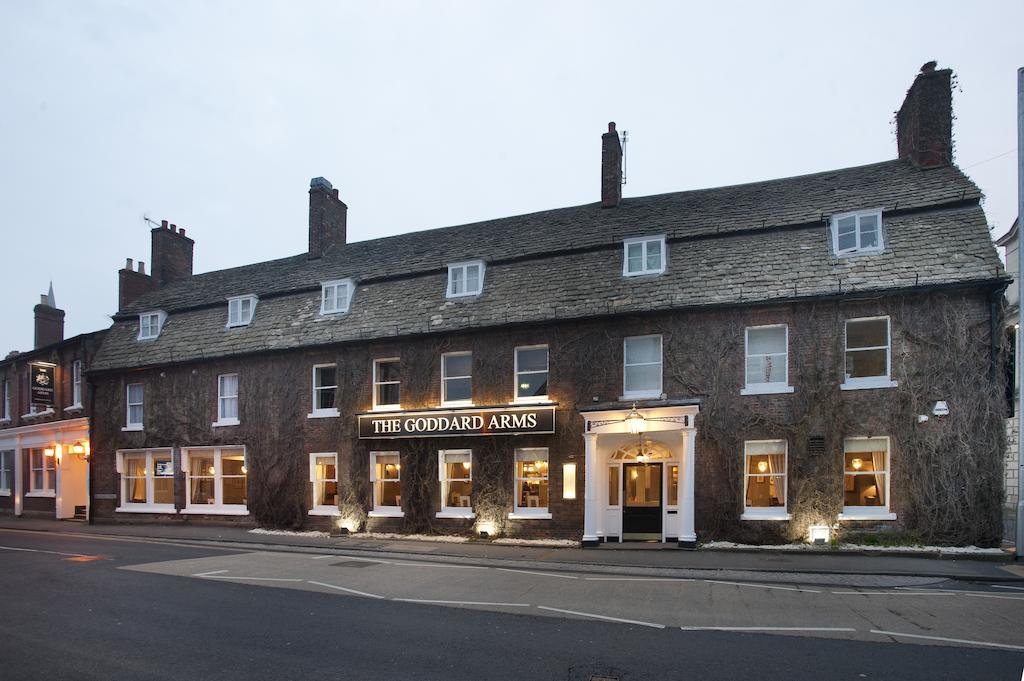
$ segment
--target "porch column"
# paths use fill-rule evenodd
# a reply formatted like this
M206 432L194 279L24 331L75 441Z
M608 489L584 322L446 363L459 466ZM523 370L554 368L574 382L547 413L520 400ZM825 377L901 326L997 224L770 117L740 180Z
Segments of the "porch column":
M678 536L678 544L680 548L692 549L696 547L694 493L695 454L695 432L692 428L681 431L683 442L683 451L681 471L682 496L678 513L680 524Z
M584 520L583 547L597 546L599 542L599 515L597 485L598 468L597 461L597 433L584 433L585 449L585 484L584 493L585 497Z

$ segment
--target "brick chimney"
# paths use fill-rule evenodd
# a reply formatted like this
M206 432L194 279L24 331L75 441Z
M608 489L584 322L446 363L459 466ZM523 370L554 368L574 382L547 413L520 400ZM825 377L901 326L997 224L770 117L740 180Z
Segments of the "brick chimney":
M163 219L161 226L151 230L151 254L152 278L156 287L161 287L165 285L191 276L193 269L193 257L194 241L185 236L185 229L178 230L176 226Z
M347 235L347 205L339 199L338 190L333 188L330 182L321 176L311 179L309 193L309 237L308 258L319 258L333 246L346 244Z
M36 349L61 342L64 338L64 325L65 311L56 308L52 284L51 282L49 293L41 295L40 303L34 307L34 348Z
M614 122L608 122L608 133L602 134L602 161L601 184L601 208L611 208L617 206L621 199L622 175L622 147Z
M118 295L118 310L122 309L156 287L153 278L145 273L145 264L140 261L137 270L133 268L133 260L128 257L124 268L119 270L118 277L119 288Z
M953 156L952 132L951 69L936 70L936 62L932 61L922 66L897 113L897 138L899 159L909 159L918 167L926 168L951 165Z

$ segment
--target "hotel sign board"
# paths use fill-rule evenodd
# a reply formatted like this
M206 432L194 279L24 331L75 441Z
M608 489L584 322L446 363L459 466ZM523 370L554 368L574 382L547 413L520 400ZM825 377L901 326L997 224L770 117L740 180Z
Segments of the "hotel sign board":
M54 406L55 382L55 375L54 366L50 364L36 364L31 364L30 395L32 404L50 407Z
M381 439L536 434L553 434L555 406L532 406L528 407L504 407L414 412L387 412L358 415L358 435L360 439Z

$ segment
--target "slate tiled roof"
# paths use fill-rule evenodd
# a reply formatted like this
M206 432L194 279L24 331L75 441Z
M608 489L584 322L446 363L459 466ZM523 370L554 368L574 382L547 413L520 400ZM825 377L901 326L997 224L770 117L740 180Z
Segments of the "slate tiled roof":
M354 243L331 249L323 258L311 260L304 255L198 275L151 293L120 312L93 366L94 370L161 364L268 350L527 322L714 305L746 304L849 292L991 281L1004 275L989 235L978 188L955 167L920 170L903 160L753 184L626 199L613 210L593 204ZM877 255L836 259L827 243L827 217L835 212L881 207L884 211L885 251ZM665 233L669 240L667 271L661 276L622 278L622 238ZM488 261L484 292L479 297L445 300L446 263L476 258ZM352 276L359 283L349 314L326 317L319 316L320 281ZM250 326L225 330L227 296L254 293L262 297ZM171 313L159 339L137 342L137 312L159 308Z

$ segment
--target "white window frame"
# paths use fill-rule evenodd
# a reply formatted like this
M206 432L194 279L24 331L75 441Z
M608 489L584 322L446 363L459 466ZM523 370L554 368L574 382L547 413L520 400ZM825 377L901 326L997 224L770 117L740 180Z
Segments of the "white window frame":
M76 409L82 407L82 360L77 359L72 362L72 403L67 409Z
M484 286L484 280L486 267L483 260L473 260L453 263L448 263L448 269L446 293L446 298L453 298L477 296L482 293ZM479 266L478 288L474 290L470 290L466 288L461 292L455 292L455 281L454 272L461 271L462 275L463 287L468 279L467 274L468 268L474 266Z
M0 421L5 422L9 422L11 419L10 379L4 379L2 383L3 398L2 405L2 413L0 413Z
M401 410L401 365L399 357L391 357L387 358L381 358L373 360L372 369L372 411L392 411ZM385 385L399 385L399 402L395 404L381 404L378 400L378 387ZM379 375L378 368L381 363L395 362L399 364L399 381L383 381L379 380Z
M170 458L173 471L173 451L169 448L158 448L156 449L142 449L120 450L116 451L116 470L120 477L119 489L120 493L120 502L115 512L164 513L178 513L174 503L166 504L158 504L152 501L155 497L155 461L156 457ZM125 476L125 457L145 455L146 461L146 503L132 503L127 501L128 497L127 488L128 480ZM172 475L172 490L176 485L174 481L176 476Z
M226 450L229 454L241 450L243 457L243 467L247 467L247 449L243 446L225 446L223 447L198 447L182 448L181 453L181 467L185 477L185 508L179 512L183 514L224 515L249 515L247 505L233 504L227 505L223 503L223 455ZM193 452L205 452L206 450L213 453L215 472L213 476L202 477L213 477L215 504L193 504L191 500L191 474L189 468L190 460ZM248 473L246 472L246 484L248 487ZM248 499L248 488L246 496Z
M844 320L844 349L842 358L844 382L840 386L840 390L851 390L889 388L897 387L898 383L891 378L892 372L892 325L890 316L876 316L872 317L851 318ZM859 377L855 378L846 375L846 362L847 354L852 351L848 348L848 325L852 322L862 322L881 320L886 320L887 346L876 346L854 349L853 352L882 349L886 349L886 372L884 376Z
M834 254L838 257L881 253L884 249L882 221L882 208L875 208L866 210L852 211L836 214L831 217L830 225ZM856 247L839 250L838 222L842 219L853 217L855 220ZM878 246L861 248L861 218L876 216L878 233Z
M247 295L228 297L228 320L225 328L231 328L247 326L252 322L259 299L255 294L247 294ZM243 316L242 311L242 306L245 301L250 301L248 316Z
M514 508L513 512L508 514L509 519L551 519L550 506L538 507L523 507L519 505L521 481L531 481L546 480L548 484L548 501L550 505L552 490L550 457L549 448L545 447L522 447L514 449L513 466L513 498ZM518 477L518 456L520 452L543 452L543 459L548 463L547 474L544 478L532 478Z
M548 383L547 391L544 395L521 397L518 394L520 379L520 375L527 375L539 373L547 373L550 381L550 352L548 344L535 344L537 345L518 346L514 348L514 371L513 402L522 404L539 403L545 403L550 402L550 383ZM543 371L538 370L520 371L519 366L519 350L535 350L541 348L545 349L546 360L545 367Z
M25 497L55 497L56 487L58 483L57 479L57 460L56 453L52 456L46 456L45 451L45 447L27 449L29 462L29 491L25 493ZM34 473L37 469L43 471L42 478L43 485L40 489L35 486L35 478ZM34 466L33 455L38 452L42 466L38 468ZM48 473L51 469L54 473L54 486L50 487L49 482L50 482Z
M354 284L351 278L321 282L321 301L320 314L324 315L343 314L348 312L354 292ZM333 306L328 306L328 296L327 294L329 289L333 291ZM344 301L338 295L338 290L344 286Z
M743 462L743 486L742 495L743 511L741 515L741 520L788 520L792 517L788 510L788 496L789 492L788 473L788 440L782 439L770 439L768 440L752 440L744 441ZM783 481L784 498L782 507L750 507L746 506L748 479L752 477L781 477ZM762 473L749 473L749 456L757 456L748 452L748 446L752 444L781 444L784 464L783 473L779 474Z
M217 388L218 392L217 403L217 420L211 425L214 427L234 426L239 425L238 409L239 405L238 399L239 391L239 373L218 374L217 381ZM235 391L234 395L229 395L224 392L224 379L234 377L235 381ZM236 417L225 417L225 404L230 400L234 400Z
M442 354L441 363L441 406L473 406L472 393L473 395L472 370L472 351L457 351ZM470 382L470 399L466 400L447 400L447 384L448 380L464 379L468 378ZM446 358L454 356L468 356L470 359L470 372L468 375L448 376L446 372Z
M369 517L404 517L404 511L401 506L383 506L377 504L377 484L382 481L377 478L376 470L377 460L378 456L394 456L399 458L398 471L399 477L397 482L401 483L401 459L399 451L375 451L370 453L370 468L371 498L372 510L368 513Z
M15 450L0 450L0 496L10 496L14 485L14 468Z
M623 392L622 399L658 398L663 394L664 384L664 346L662 334L649 334L641 336L632 336L623 338ZM651 366L656 364L660 367L659 376L659 384L657 389L626 391L626 374L628 367L637 366ZM639 340L648 338L658 338L659 342L660 356L658 363L639 363L627 364L627 345L630 340Z
M340 395L338 383L337 363L313 364L311 378L311 412L307 418L327 418L340 416L340 412L337 406ZM331 408L318 408L318 391L331 388L335 389L335 407ZM335 385L331 385L317 386L317 370L325 368L335 368Z
M436 514L436 518L461 518L472 519L476 517L472 504L472 497L469 507L454 507L446 505L448 486L451 482L472 481L473 458L471 449L447 449L438 451L438 477L440 485L440 500L441 510ZM470 458L470 465L468 469L468 477L462 478L447 478L445 466L445 454L468 454Z
M127 384L125 388L126 404L126 424L121 431L142 431L144 428L144 420L145 388L142 382ZM140 422L131 422L131 409L134 405L140 407L143 415ZM138 402L132 402L130 397L131 393L132 386L140 386L143 398Z
M335 475L334 479L324 478L322 482L333 482L338 483L338 457L337 452L315 452L309 454L309 479L312 484L312 503L307 515L320 516L338 516L341 514L340 507L336 506L321 504L316 504L316 485L318 481L316 475L316 465L317 459L330 457L334 458Z
M168 314L162 310L156 310L139 314L139 332L136 340L152 340L158 338L166 321Z
M623 259L622 276L628 277L663 274L667 268L667 245L665 235L657 235L632 238L623 240ZM629 271L629 247L636 244L640 244L642 257L643 269L633 272ZM661 254L660 267L653 269L647 267L648 244L659 241Z
M788 324L772 324L746 327L745 332L744 372L745 382L744 388L740 390L741 395L781 394L794 392L794 388L789 383L789 370L790 366ZM783 382L762 382L752 383L747 373L747 363L751 355L749 351L750 344L749 339L750 331L755 330L768 329L771 328L781 328L785 329L786 371ZM758 356L767 356L760 353Z
M845 491L845 479L848 474L845 469L845 459L847 452L847 443L853 441L884 440L886 444L885 456L886 464L884 472L885 478L885 506L846 506L844 501L843 510L838 516L838 520L897 520L897 515L891 511L891 481L892 467L891 438L887 436L878 436L872 437L858 436L845 438L843 444L842 459L843 487ZM874 475L877 471L863 473L849 474L850 475Z

